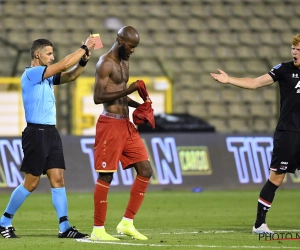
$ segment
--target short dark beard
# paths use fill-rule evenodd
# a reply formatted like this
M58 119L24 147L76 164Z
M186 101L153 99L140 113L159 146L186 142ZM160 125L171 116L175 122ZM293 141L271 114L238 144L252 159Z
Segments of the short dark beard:
M126 50L125 51L125 46L123 45L122 44L119 48L118 53L120 58L124 60L125 60Z

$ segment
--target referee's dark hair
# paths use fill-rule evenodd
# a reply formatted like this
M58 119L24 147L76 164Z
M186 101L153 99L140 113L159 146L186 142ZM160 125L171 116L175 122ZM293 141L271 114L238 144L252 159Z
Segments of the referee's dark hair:
M49 46L53 47L53 45L49 40L45 39L36 39L38 40L34 40L30 49L31 60L32 59L34 59L35 55L34 53L38 50L40 50L47 46Z

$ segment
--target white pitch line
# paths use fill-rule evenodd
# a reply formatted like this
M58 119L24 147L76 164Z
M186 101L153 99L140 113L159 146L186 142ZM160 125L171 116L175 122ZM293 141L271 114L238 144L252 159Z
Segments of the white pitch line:
M100 244L115 245L134 246L147 246L154 247L187 247L206 248L217 248L236 249L265 249L265 246L227 246L207 245L198 245L200 244L194 245L176 245L156 244L152 244L132 243L126 243L107 241L93 241L89 239L76 239L77 242L85 243ZM299 249L299 247L294 247L276 246L270 246L267 248L272 249Z

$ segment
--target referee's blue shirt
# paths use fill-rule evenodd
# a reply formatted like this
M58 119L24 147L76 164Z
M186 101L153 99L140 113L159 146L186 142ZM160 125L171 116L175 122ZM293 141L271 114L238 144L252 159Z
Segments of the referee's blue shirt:
M48 78L43 80L44 73L47 67L48 66L38 66L34 67L27 67L21 77L22 94L23 104L25 112L25 118L27 123L41 124L48 125L56 125L56 111L54 91L53 83L54 75Z

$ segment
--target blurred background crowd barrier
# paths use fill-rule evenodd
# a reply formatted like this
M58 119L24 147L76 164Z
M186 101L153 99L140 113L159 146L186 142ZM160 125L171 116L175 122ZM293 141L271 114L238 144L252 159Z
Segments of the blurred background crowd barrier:
M130 74L133 79L142 78L146 80L153 96L155 113L188 114L199 118L215 127L215 132L234 133L261 133L272 132L275 128L278 116L278 101L277 84L257 90L247 90L231 86L224 86L214 81L209 74L220 68L232 75L252 77L267 73L271 68L281 62L290 60L290 38L299 31L298 18L300 13L298 0L145 0L108 0L104 1L62 0L0 0L0 45L0 135L20 135L25 124L20 93L19 79L25 67L30 64L29 49L33 40L40 38L50 39L54 45L56 60L61 59L78 48L90 32L99 33L105 47L94 52L83 74L76 83L63 85L56 89L58 113L58 128L62 134L94 134L93 127L102 107L93 105L92 97L92 86L96 63L100 55L109 50L115 39L117 30L123 26L130 25L136 28L140 35L140 43L130 61Z
M248 134L230 135L222 133L154 133L142 133L142 138L145 144L153 170L153 174L149 186L149 190L187 190L199 192L204 190L237 190L259 188L269 178L269 167L273 146L272 134L259 135L255 134ZM65 158L67 169L65 176L66 184L70 192L92 192L99 173L94 171L94 136L83 136L63 135L62 140L64 147ZM23 156L20 137L0 137L0 193L9 192L23 182L23 174L19 170ZM114 172L114 176L110 189L117 191L130 190L135 178L135 169ZM282 185L283 189L299 188L300 178L299 170L294 174L288 173ZM50 189L46 176L42 176L37 192L46 192ZM122 169L120 162L118 170Z

